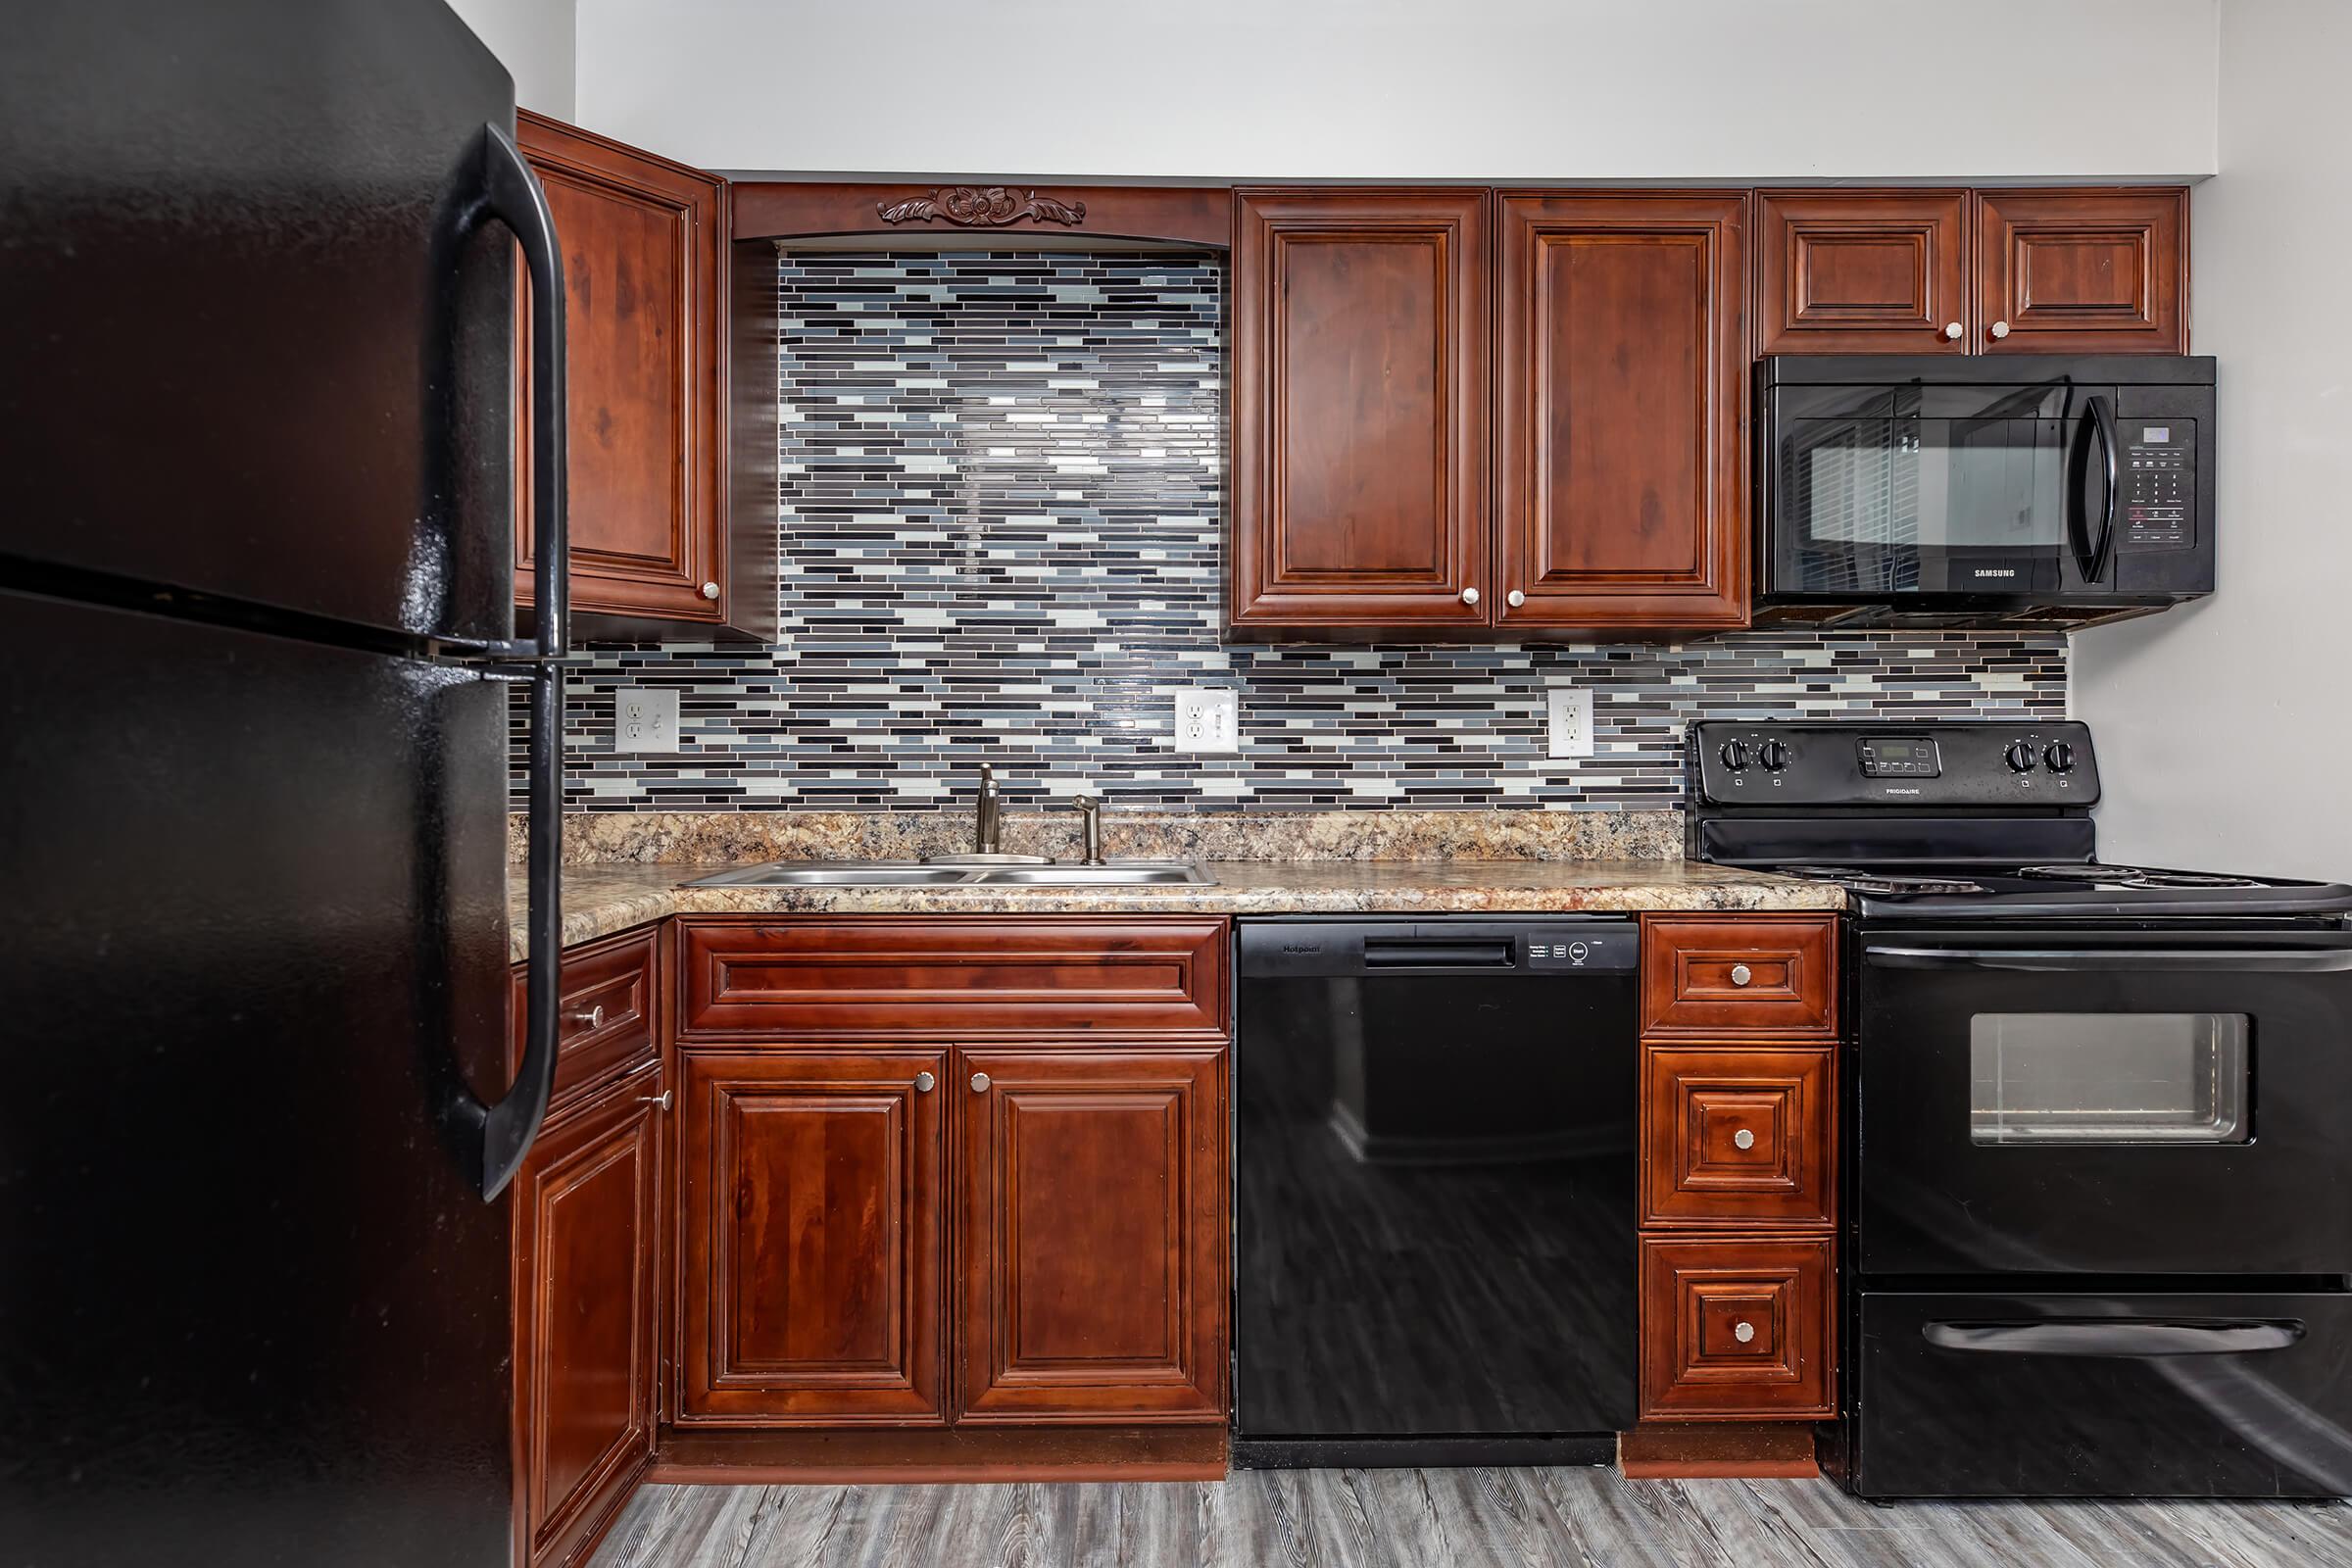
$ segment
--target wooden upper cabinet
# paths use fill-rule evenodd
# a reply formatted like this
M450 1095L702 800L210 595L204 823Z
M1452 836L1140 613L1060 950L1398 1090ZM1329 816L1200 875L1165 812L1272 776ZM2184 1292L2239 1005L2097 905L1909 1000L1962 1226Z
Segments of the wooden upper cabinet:
M1968 353L1968 193L1964 190L1767 190L1757 194L1758 353Z
M1474 189L1332 189L1241 191L1232 263L1233 483L1228 619L1235 633L1396 630L1424 633L1488 624L1489 194Z
M710 635L759 612L760 584L732 581L728 532L728 457L724 422L729 267L724 180L525 111L517 113L518 142L544 187L561 244L565 280L571 599L574 614L628 623L672 622L674 635ZM518 419L517 603L531 604L530 428ZM516 361L528 406L528 301L518 301L522 339Z
M1063 1049L958 1051L955 1067L957 1105L958 1419L966 1423L1219 1421L1225 1409L1227 1134L1220 1050L1080 1052Z
M2187 192L2180 188L2113 188L2090 190L2020 189L1978 192L1976 216L1979 344L1984 353L2185 353L2187 349Z
M1496 439L1499 626L1510 631L1722 629L1746 624L1748 587L1744 446L1748 361L1745 320L1745 192L1509 194L1500 201Z

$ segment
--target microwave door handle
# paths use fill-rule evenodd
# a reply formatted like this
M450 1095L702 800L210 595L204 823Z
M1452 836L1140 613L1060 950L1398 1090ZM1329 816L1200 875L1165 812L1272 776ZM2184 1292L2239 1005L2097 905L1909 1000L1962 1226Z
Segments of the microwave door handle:
M2099 535L2091 549L2086 573L2093 583L2104 581L2114 540L2116 516L2120 490L2118 455L2119 445L2117 429L2110 400L2102 394L2092 394L2086 400L2085 418L2098 438L2103 458L2103 496Z
M1930 1322L1921 1331L1928 1344L1949 1350L2004 1354L2131 1357L2245 1353L2291 1348L2307 1331L2301 1320L2205 1320L2069 1319L2008 1322Z
M2083 493L2088 460L2088 446L2096 427L2095 417L2088 403L2077 417L2068 445L2064 486L2063 514L2068 545L2086 586L2097 584L2097 558L2089 538L2088 512Z
M2102 972L2142 970L2321 973L2352 971L2352 949L2227 950L2192 951L2141 949L2095 950L2091 951L1918 948L1871 945L1863 948L1866 964L1886 968L1934 969L1959 968L2034 972Z

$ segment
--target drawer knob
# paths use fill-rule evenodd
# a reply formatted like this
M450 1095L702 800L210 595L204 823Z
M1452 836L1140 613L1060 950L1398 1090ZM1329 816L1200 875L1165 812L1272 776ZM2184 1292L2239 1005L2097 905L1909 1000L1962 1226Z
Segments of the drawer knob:
M1952 321L1945 324L1942 330L1942 335L1948 340L1959 340L1964 334L1964 328L1962 323L1958 321Z
M970 1088L975 1093L984 1093L990 1088L992 1080L987 1072L975 1072L970 1079Z
M1752 1323L1742 1319L1734 1325L1734 1337L1740 1343L1744 1345L1753 1341L1756 1331Z
M702 596L708 600L716 600L719 596L721 591L720 586L716 581L707 581L701 585Z
M666 1111L670 1108L673 1096L672 1091L664 1090L661 1095L654 1097L640 1097L640 1102L658 1105L662 1110Z
M1746 987L1752 981L1752 972L1749 967L1743 963L1737 963L1729 970L1729 978L1735 987Z
M919 1093L929 1093L934 1089L936 1080L930 1071L922 1071L917 1074L914 1080L914 1088Z
M1466 587L1460 591L1459 599L1465 605L1473 606L1477 605L1481 599L1480 591L1474 587Z
M605 1010L601 1004L585 1009L576 1009L566 1013L566 1021L582 1025L591 1030L602 1028L607 1020Z
M1506 595L1506 603L1513 608L1523 607L1527 599L1525 593L1517 589L1512 589Z
M1742 1127L1734 1134L1733 1143L1738 1150L1746 1151L1752 1149L1756 1141L1753 1131Z
M2004 339L2010 335L2011 328L2007 320L1996 320L1991 325L1989 332L1990 336L1996 340Z

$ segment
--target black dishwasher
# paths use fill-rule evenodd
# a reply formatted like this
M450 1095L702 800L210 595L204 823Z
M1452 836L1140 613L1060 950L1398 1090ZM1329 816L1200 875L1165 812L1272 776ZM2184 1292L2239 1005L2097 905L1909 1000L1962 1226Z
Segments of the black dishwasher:
M1236 1161L1235 1463L1251 1466L1605 1462L1636 1409L1637 924L1632 918L1483 915L1432 919L1247 919L1240 922L1235 1077Z

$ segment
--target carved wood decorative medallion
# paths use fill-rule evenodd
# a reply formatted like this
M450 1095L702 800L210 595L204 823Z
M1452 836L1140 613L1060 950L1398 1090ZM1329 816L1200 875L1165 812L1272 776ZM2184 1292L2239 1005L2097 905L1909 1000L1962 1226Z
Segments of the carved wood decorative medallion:
M1064 202L1033 190L1021 191L1003 186L952 186L933 189L926 195L877 203L878 217L885 222L928 221L939 218L960 226L1005 226L1024 219L1074 227L1083 221L1086 210L1084 201Z

